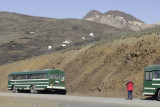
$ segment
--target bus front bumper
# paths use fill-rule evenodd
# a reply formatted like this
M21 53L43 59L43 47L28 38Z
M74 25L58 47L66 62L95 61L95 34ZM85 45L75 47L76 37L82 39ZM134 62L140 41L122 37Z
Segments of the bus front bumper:
M61 89L65 90L65 87L53 86L47 86L48 89Z
M154 95L154 93L144 92L143 91L143 96L149 96Z

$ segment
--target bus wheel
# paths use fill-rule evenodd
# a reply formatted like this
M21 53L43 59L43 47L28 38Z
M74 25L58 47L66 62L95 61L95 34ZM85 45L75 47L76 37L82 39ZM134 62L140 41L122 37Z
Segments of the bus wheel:
M31 86L30 91L30 93L35 94L37 93L37 89L36 91L35 86Z
M62 90L61 92L63 93L60 94L65 95L66 95L66 90Z
M13 93L17 93L18 92L15 86L13 86Z
M160 101L160 90L159 88L157 95L157 100Z

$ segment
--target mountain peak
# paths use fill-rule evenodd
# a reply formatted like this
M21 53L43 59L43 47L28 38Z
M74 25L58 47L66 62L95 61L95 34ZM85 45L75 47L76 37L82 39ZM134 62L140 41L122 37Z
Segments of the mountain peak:
M99 15L103 15L104 14L96 10L92 10L90 11L85 15L87 16L84 16L83 20L84 19L91 16Z
M121 11L117 10L110 10L107 12L103 14L106 15L113 15L114 17L119 16L123 17L127 22L130 21L135 21L139 22L144 23L144 22L138 19L131 15Z

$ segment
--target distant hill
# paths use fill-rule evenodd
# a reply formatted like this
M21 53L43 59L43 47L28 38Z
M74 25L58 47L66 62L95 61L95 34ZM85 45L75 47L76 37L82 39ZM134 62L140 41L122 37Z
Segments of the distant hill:
M29 16L15 13L5 12L0 12L0 61L0 65L6 63L24 59L39 55L45 54L74 46L77 46L86 44L94 41L98 41L102 39L117 35L125 33L129 31L124 30L114 27L108 25L102 24L97 23L84 20L74 19L59 19ZM48 49L48 46L53 48Z
M126 29L129 30L137 31L141 30L155 27L160 25L160 24L156 23L158 24L147 24L131 15L117 10L113 11L111 10L105 13L104 14L96 10L91 10L91 11L87 13L85 17L84 16L83 20L87 20L96 22L105 24L120 28Z

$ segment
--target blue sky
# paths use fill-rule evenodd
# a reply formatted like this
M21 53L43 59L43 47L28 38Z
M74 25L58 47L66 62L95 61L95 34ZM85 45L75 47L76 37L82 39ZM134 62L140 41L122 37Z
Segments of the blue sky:
M80 19L84 17L90 10L97 10L103 13L108 11L111 10L117 10L122 11L126 13L130 14L143 21L147 23L151 24L155 23L160 22L160 0L1 0L0 3L0 11L4 11L20 13L29 15L45 17L58 18L76 18Z

